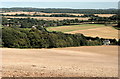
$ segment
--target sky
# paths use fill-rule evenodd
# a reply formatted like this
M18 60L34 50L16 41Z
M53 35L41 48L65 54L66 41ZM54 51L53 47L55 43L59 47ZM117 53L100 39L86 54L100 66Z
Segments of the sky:
M19 7L27 7L42 8L66 8L81 9L89 9L87 8L94 9L105 9L114 8L118 8L118 4L119 0L0 0L0 4L1 2L0 8L4 8Z
M116 2L120 1L120 0L0 0L0 2Z

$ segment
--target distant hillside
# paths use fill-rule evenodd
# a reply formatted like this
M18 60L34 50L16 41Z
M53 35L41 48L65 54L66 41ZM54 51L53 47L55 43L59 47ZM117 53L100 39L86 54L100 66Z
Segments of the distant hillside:
M13 12L19 11L32 12L38 12L51 13L75 13L88 14L117 14L118 13L118 9L65 9L51 8L45 8L47 9L41 8L2 8L3 13L4 12L8 12L15 11Z

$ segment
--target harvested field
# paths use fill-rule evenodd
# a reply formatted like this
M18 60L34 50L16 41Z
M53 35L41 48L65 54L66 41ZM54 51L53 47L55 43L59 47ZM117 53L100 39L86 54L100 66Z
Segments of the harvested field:
M69 32L66 33L72 33L73 34L77 33L81 33L85 35L86 36L99 37L104 38L115 39L119 39L118 34L118 30L115 29L111 27L104 27L100 28L97 28L84 30L81 30Z
M79 16L77 15L81 16L85 14L81 14L77 13L79 14L75 13L49 13L37 12L7 12L5 13L0 13L1 14L8 15L6 14L10 15L21 14L26 14L31 15L35 14L40 15L46 15L59 14L66 14ZM117 14L95 14L93 15L97 15L101 17L109 17Z
M83 24L79 25L75 25L63 26L53 27L49 27L47 28L49 32L50 31L55 31L68 32L79 30L93 29L93 28L106 27L104 25L92 24Z
M38 19L51 20L58 20L71 19L75 19L84 20L88 20L90 18L86 18L76 17L28 17L31 18ZM18 17L10 16L6 16L6 18L29 18L27 17Z
M22 12L12 12L0 13L1 14L8 15L6 14L10 15L23 14L27 14L32 15L36 12L24 12L20 11Z
M3 55L3 72L2 72L4 77L44 77L117 77L118 71L118 61L117 63L118 57L118 46L85 46L81 47L76 47L62 48L44 49L24 49L6 48L1 48Z
M8 15L6 14L10 15L21 14L26 14L31 15L35 14L40 15L46 15L59 14L66 14L79 16L78 15L80 16L85 14L81 14L69 13L49 13L37 12L7 12L5 13L0 13L1 14Z
M76 33L81 33L85 35L86 36L97 37L106 38L115 39L113 38L118 39L118 30L117 30L110 26L108 26L97 24L84 24L82 25L78 25L66 26L52 27L47 28L49 32L50 31L59 31L67 33L75 34Z
M95 14L93 15L98 15L100 17L110 17L114 15L117 15L115 14Z

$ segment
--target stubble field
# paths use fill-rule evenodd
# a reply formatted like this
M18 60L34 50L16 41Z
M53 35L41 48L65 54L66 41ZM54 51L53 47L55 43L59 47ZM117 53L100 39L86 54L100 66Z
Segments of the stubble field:
M23 17L11 16L4 16L7 18L30 18L42 20L42 19L45 20L60 20L69 19L73 19L84 20L88 20L90 18L86 18L76 17L27 17L21 16Z
M52 27L48 27L47 30L50 31L58 31L66 33L74 34L77 33L81 33L85 35L86 36L97 37L106 38L115 39L113 38L118 39L119 38L118 35L119 37L118 33L119 35L118 31L119 30L117 30L111 26L107 26L100 24L84 24L80 25L76 25L64 26Z
M117 77L118 71L118 46L84 46L82 47L76 47L62 48L44 49L24 49L6 48L1 48L3 57L3 66L2 76L7 77L47 77Z
M33 14L42 15L46 15L59 14L66 14L79 16L77 15L81 16L85 14L81 14L77 13L79 14L75 13L49 13L37 12L24 12L20 11L22 12L10 12L0 13L1 14L7 15L7 14L11 15L20 14L24 14L35 15ZM97 15L101 17L109 17L114 15L116 14L95 14L93 15Z

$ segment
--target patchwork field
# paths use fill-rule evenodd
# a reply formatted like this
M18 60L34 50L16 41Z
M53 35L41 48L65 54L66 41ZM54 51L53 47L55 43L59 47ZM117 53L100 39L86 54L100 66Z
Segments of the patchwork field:
M100 17L110 17L117 14L93 14L96 15Z
M105 38L109 38L114 39L112 38L118 39L118 30L117 30L110 26L107 26L99 24L85 24L81 25L77 25L65 26L51 27L47 28L48 31L58 31L66 33L72 33L70 34L81 33L85 35L85 36L98 37Z
M5 13L0 13L1 14L7 15L7 14L11 15L20 14L27 14L31 15L35 14L40 15L46 15L59 14L66 14L79 16L77 15L81 16L85 14L70 13L49 13L37 12L7 12ZM101 17L109 17L114 15L116 14L95 14L93 15L97 15Z
M66 14L75 15L79 15L80 16L85 14L80 14L68 13L49 13L37 12L7 12L5 13L0 13L1 14L8 15L6 14L10 15L21 14L26 14L31 15L35 14L40 15L46 15L59 14Z
M81 16L85 14L81 14L69 13L50 13L36 12L7 12L5 13L0 13L1 14L8 15L6 14L10 15L21 14L34 15L34 14L41 15L46 15L59 14L66 14L79 16L77 15ZM86 17L81 18L83 17L29 17L32 18L38 19L51 20L57 20L70 19L76 19L83 20L87 20L90 18L88 17L84 18ZM109 17L114 15L116 14L95 14L93 15L97 15L101 17ZM8 18L29 18L27 17L23 17L25 16L21 17L11 16L5 16Z
M7 77L47 77L117 77L118 71L118 46L84 46L82 47L76 47L62 48L44 49L24 49L6 48L0 48L2 50L3 66L2 76Z
M84 20L88 20L90 18L86 18L76 17L28 17L31 18L37 19L50 20L58 20L71 19L75 19ZM6 18L29 18L27 17L20 17L10 16L6 16Z

